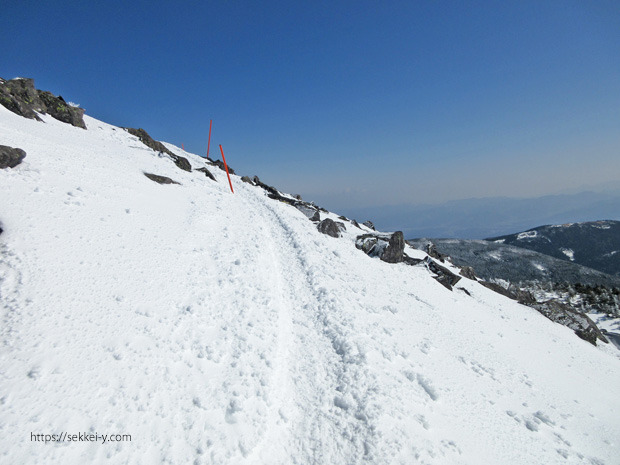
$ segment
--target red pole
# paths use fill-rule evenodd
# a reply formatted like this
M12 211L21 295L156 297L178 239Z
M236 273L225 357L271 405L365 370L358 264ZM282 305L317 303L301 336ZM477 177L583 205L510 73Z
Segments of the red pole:
M184 147L184 143L182 143L182 150L185 151Z
M210 142L211 134L212 120L210 120L210 127L209 132L208 145L207 158L209 158L209 154Z
M234 192L230 177L229 172L225 158L223 150L221 145L219 145L221 151L222 157L229 182L230 188L231 188L231 192L234 193Z

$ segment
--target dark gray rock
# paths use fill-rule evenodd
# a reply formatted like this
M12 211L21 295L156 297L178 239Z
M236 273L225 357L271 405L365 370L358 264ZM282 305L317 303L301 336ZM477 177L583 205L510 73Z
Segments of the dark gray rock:
M313 216L309 218L312 222L320 222L321 220L319 211L318 210L314 212Z
M45 105L48 114L58 120L86 130L86 126L83 120L84 110L83 108L75 107L68 104L65 101L61 96L56 97L51 92L38 90L38 94L41 101Z
M275 196L271 198L279 199L281 197L282 197L279 191L274 187L261 182L258 176L254 176L253 180L255 185L260 187L267 191L270 196Z
M405 261L404 247L405 243L403 233L399 231L391 235L383 234L366 234L357 236L355 246L371 257L377 257L388 263L399 263Z
M318 224L317 228L320 233L328 235L337 238L341 236L340 230L337 225L332 219L326 218Z
M296 202L294 205L297 209L305 215L308 219L312 219L315 214L317 211L315 207L313 207L305 202Z
M191 165L187 159L183 157L175 155L172 156L174 162L176 166L185 171L190 172L192 171Z
M8 81L4 80L0 80L0 103L12 112L24 117L41 121L37 113L46 113L58 120L86 130L86 126L83 120L84 109L68 105L61 96L57 97L51 93L46 91L37 90L34 85L34 79L18 78Z
M34 86L34 79L19 78L11 80L1 80L0 85L0 103L5 107L14 113L27 118L42 121L38 116L36 112L42 113L46 113L47 109L45 105L40 99L37 91Z
M389 240L388 246L386 248L380 259L388 263L401 263L404 259L404 249L405 245L404 236L402 231L398 231L393 233Z
M374 225L372 221L368 220L362 224L373 230L376 230Z
M357 236L355 244L357 248L363 251L363 252L371 257L381 257L389 244L389 238L387 235L369 234L365 234L363 235Z
M351 221L354 226L361 230L362 229L359 224L354 218L352 221Z
M294 198L297 200L301 201L303 200L301 195L297 194L293 196L295 197Z
M155 151L167 154L179 168L185 171L191 172L191 166L189 162L186 158L176 155L168 149L160 142L155 140L142 128L134 129L136 128L125 128L129 133L139 138L140 141L145 145Z
M26 152L24 150L17 148L13 148L8 146L0 145L0 169L9 168L13 168L20 164L26 156Z
M144 175L148 178L157 183L162 184L175 184L179 185L181 184L177 182L168 177L163 176L144 172Z
M424 263L424 260L410 257L405 253L403 255L404 257L403 262L407 264L412 266L416 266L420 264L420 263Z
M203 172L205 175L207 177L217 182L217 181L213 174L205 167L201 167L201 168L196 169L196 171Z
M440 265L431 258L427 257L425 261L426 267L437 276L433 277L441 284L448 289L452 291L452 287L460 281L461 277L453 273L445 267Z
M337 222L335 222L341 232L342 232L346 231L346 227L344 223L336 221Z
M431 242L430 241L427 245L426 249L426 253L433 258L440 260L442 263L445 261L446 255L439 253L435 245Z
M460 275L471 280L472 280L476 281L477 279L475 272L473 268L469 266L463 266L460 271Z
M596 341L600 340L605 343L609 343L607 339L592 320L586 315L576 311L567 305L552 299L546 302L534 304L532 307L552 321L561 324L570 328L581 338L596 346Z
M254 183L248 176L244 176L240 179L244 182L249 184L254 185Z
M210 163L215 166L216 166L222 170L222 171L226 171L226 167L222 160L210 160ZM233 168L232 169L230 165L228 165L228 170L229 174L236 174Z
M170 150L165 147L162 143L153 139L144 129L140 128L125 128L129 133L139 138L139 139L143 144L157 152L162 152L172 156L174 155Z

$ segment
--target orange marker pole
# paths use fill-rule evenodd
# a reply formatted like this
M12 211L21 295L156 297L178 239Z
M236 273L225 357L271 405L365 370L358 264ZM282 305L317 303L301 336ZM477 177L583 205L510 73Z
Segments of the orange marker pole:
M234 193L234 192L230 177L229 172L225 158L223 150L221 145L219 145L221 151L222 157L229 182L230 188L231 188L231 192Z
M212 120L210 120L210 125L208 141L208 145L207 158L209 158L209 156L210 140L211 136Z
M184 143L182 143L182 150L185 151L184 147Z

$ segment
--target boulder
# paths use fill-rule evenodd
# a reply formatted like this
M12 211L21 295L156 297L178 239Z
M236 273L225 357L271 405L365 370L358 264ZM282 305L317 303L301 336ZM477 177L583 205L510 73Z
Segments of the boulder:
M328 235L337 238L341 236L340 230L337 225L332 219L326 218L318 224L317 228L320 233Z
M352 221L351 221L354 226L361 230L362 229L359 224L354 218Z
M24 150L17 148L13 148L8 146L0 145L0 169L9 168L13 168L20 164L26 156L26 152Z
M316 210L312 216L312 217L308 218L313 222L319 222L321 221L320 214L318 210Z
M181 184L177 182L168 177L163 176L145 172L143 174L148 178L157 183L162 184L175 184L179 185Z
M196 169L196 171L203 172L205 175L207 177L217 182L217 181L213 174L205 167L201 167L201 168Z
M452 291L452 287L460 281L461 277L453 273L445 267L440 265L429 257L427 257L424 261L427 267L430 271L436 275L434 278L441 284L448 289Z
M378 236L370 234L364 234L366 235L361 235L356 238L355 246L371 257L380 257L388 244L387 240Z
M47 109L47 113L58 120L83 129L87 129L83 119L84 109L67 104L61 96L56 97L51 92L38 90L38 94L40 99L44 104Z
M172 158L177 167L185 171L190 172L192 171L191 165L187 159L181 156L173 155L172 154Z
M377 257L388 263L399 263L405 261L404 246L404 237L402 232L398 231L391 235L383 234L364 234L356 238L356 247L371 257Z
M442 263L445 261L446 255L439 253L435 245L431 242L429 242L426 247L426 253L433 258L440 260Z
M364 225L373 230L376 230L374 224L370 220L366 220L368 221L363 222L363 226Z
M477 281L477 277L476 276L473 268L469 266L465 266L461 268L460 275L471 280Z
M244 182L249 184L254 185L253 181L247 176L244 176L240 179Z
M304 202L296 202L294 206L301 212L309 219L312 219L313 217L317 212L316 208L315 208Z
M214 160L216 161L211 160L211 164L218 167L219 168L223 171L226 171L226 167L223 162L224 161L218 160ZM235 171L228 164L228 170L229 174L235 174Z
M404 259L404 249L405 245L404 236L402 231L398 231L393 233L389 240L388 246L386 248L380 259L388 263L401 263Z

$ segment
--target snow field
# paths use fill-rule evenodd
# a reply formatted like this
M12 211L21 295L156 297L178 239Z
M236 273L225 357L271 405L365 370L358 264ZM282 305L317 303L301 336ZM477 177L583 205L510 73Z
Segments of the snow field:
M619 359L578 339L571 331L465 278L452 293L433 280L425 268L386 264L354 248L354 237L362 233L349 222L343 239L322 236L300 211L266 197L263 190L232 179L236 193L231 195L224 171L209 166L218 183L197 172L185 173L122 130L85 116L88 132L45 117L45 124L21 118L0 107L0 143L25 149L28 157L17 169L0 171L0 215L5 231L0 238L1 347L0 352L0 462L11 464L47 463L290 464L616 464L620 445L619 401L614 388L620 378ZM132 434L131 443L32 443L30 433L59 433L63 431ZM142 175L143 171L169 176L183 185L157 185ZM166 145L198 167L205 161ZM410 256L426 255L408 248Z

